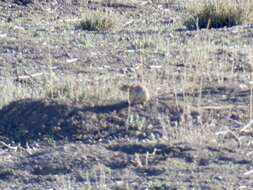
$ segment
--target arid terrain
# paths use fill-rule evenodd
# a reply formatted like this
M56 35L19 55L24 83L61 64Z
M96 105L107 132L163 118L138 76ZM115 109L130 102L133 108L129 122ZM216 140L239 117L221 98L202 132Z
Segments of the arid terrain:
M135 190L232 189L253 189L253 129L252 125L253 109L253 8L251 1L244 0L238 5L237 0L225 0L226 4L220 5L222 14L213 15L216 9L210 6L200 12L208 0L57 0L0 0L0 189L9 190ZM127 92L120 89L124 84L141 84L147 88L151 98L145 104L129 105ZM228 12L229 18L224 17Z

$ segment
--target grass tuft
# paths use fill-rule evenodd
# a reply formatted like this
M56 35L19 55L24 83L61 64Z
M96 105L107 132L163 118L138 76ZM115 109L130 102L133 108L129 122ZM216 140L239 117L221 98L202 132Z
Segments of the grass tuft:
M106 31L114 28L115 23L114 22L114 21L110 15L98 14L94 14L86 17L82 20L80 22L76 27L76 29L78 29L90 31Z
M245 24L249 24L253 23L253 16L252 12L253 10L253 2L249 1L242 2L238 3L239 2L215 1L209 2L211 1L200 4L196 7L193 8L189 11L192 13L192 17L184 21L184 25L189 29L192 30L205 28L209 29L210 28L216 28L231 27L237 25Z

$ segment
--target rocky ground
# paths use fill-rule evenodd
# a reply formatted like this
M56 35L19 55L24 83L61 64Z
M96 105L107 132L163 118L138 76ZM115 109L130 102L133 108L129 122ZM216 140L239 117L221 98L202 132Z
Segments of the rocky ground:
M241 129L249 123L253 112L252 100L253 26L249 24L213 29L190 30L183 23L190 15L188 1L168 0L154 2L141 0L117 1L40 1L18 0L14 1L0 0L0 173L0 189L45 189L49 190L72 189L151 189L253 189L253 150L252 133L242 133ZM151 95L151 100L144 105L128 106L127 93L120 90L120 85L133 83L142 83L147 87ZM110 28L94 31L84 30L80 24L85 18L107 18Z

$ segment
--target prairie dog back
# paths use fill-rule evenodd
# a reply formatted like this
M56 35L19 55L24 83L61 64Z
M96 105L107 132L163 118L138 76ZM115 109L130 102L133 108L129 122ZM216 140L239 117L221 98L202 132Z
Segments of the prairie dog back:
M124 85L120 88L123 90L128 92L128 100L130 105L143 104L144 104L150 99L150 95L146 87L142 85Z

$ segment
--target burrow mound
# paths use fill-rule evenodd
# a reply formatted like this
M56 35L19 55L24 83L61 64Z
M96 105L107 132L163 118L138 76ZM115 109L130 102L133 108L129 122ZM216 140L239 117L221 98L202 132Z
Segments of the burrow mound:
M158 139L165 134L174 137L171 128L183 125L187 126L200 127L211 122L218 121L215 126L217 129L221 126L235 126L238 121L245 121L247 113L244 107L227 107L222 108L222 105L229 102L232 106L241 104L248 101L249 93L239 92L235 94L228 99L221 99L230 89L223 88L217 91L210 89L207 92L203 91L202 97L203 107L206 101L209 106L208 100L212 97L215 103L221 105L222 109L216 109L216 106L212 107L208 106L202 109L186 106L182 100L182 104L175 104L175 99L169 95L163 95L150 100L145 106L137 105L130 108L130 110L127 102L108 102L101 105L97 105L92 101L87 100L88 103L74 103L66 101L48 100L34 100L28 99L11 102L0 110L0 137L6 137L10 140L23 144L27 142L45 140L51 139L58 140L80 141L91 144L101 142L110 142L114 140L127 140L131 139L142 140L151 140Z
M91 106L83 105L79 104L77 105L67 102L51 100L34 100L26 99L24 100L14 101L0 110L0 136L6 137L10 140L23 144L27 142L43 140L47 139L77 141L78 140L88 143L93 143L130 138L135 138L139 139L152 138L162 135L161 114L163 115L163 121L167 121L172 123L180 121L182 112L182 110L161 103L151 102L144 106L139 105L132 107L129 111L127 102L120 102L111 104Z

